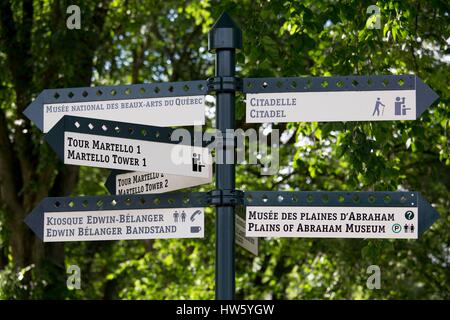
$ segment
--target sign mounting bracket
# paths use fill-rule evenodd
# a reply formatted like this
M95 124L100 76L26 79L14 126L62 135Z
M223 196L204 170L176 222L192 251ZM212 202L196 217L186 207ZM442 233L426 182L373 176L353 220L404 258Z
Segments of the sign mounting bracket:
M221 190L213 190L208 193L208 204L216 206L233 206L242 205L244 201L244 192L240 190L232 189L223 189Z
M208 86L208 90L211 92L222 93L226 92L230 92L243 91L243 79L242 79L238 77L228 77L214 76L216 77L211 77L207 79Z

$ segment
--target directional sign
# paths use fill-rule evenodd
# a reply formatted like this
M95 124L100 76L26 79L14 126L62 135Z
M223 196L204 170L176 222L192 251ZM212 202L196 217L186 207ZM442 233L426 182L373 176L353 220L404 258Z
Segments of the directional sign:
M250 78L244 79L244 91L246 95L246 122L251 123L282 122L345 121L416 120L439 96L417 77L413 75L404 75L390 76L364 76L330 77L278 78Z
M202 125L205 121L205 96L208 90L206 81L198 81L157 83L159 84L143 84L131 85L54 89L45 89L28 107L23 113L45 134L65 115L77 116L115 121L121 121L125 119L130 123L161 126Z
M210 183L212 180L212 175L207 178L183 176L153 172L124 172L113 170L109 176L105 184L106 187L111 194L123 195L130 194L144 194L163 193L195 186Z
M171 141L171 137L174 130L167 128L147 126L118 122L69 116L64 116L52 130L46 134L45 139L66 164L87 166L122 170L148 172L160 172L206 179L210 179L212 172L212 160L208 149L203 147L187 145L192 141L181 141L180 143Z
M184 194L159 195L123 196L78 197L76 198L64 197L46 198L26 217L25 222L43 242L56 242L110 240L152 239L173 238L202 238L204 234L204 207L206 203L204 193L193 193L188 195Z
M353 192L349 193L341 192L247 192L246 197L246 235L253 237L293 237L316 238L377 238L416 239L440 216L418 192Z
M246 237L245 220L245 213L244 206L236 206L235 227L235 242L243 248L254 255L258 257L258 238L254 237Z

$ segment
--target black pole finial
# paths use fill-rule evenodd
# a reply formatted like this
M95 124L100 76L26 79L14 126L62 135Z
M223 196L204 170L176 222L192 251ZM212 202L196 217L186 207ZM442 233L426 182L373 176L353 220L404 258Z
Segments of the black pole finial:
M215 23L210 31L208 35L208 48L211 52L217 49L238 49L242 48L242 31L226 12L223 12L219 18Z

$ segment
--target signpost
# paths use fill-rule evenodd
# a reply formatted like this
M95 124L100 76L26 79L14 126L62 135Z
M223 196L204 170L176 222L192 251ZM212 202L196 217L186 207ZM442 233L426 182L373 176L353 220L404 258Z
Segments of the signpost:
M210 179L212 172L212 160L208 149L196 146L185 145L191 141L171 142L172 129L138 125L126 123L69 116L64 116L51 131L46 134L45 139L64 162L66 164L125 170L136 170L144 172L160 172L206 179Z
M242 48L242 32L232 19L224 12L213 26L208 35L208 49L216 54L215 77L210 80L216 93L216 128L221 131L223 136L226 136L226 131L235 128L235 96L238 86L235 76L236 65L235 54L236 49ZM221 201L217 205L216 216L216 299L223 300L229 300L234 298L235 290L235 229L235 203L230 203L226 201ZM226 147L230 145L234 145L234 141L225 141L224 146L225 150L223 155L226 160L216 165L216 189L220 193L224 191L230 192L235 189L235 177L234 150Z
M416 239L440 216L418 192L268 192L246 192L246 197L252 201L246 201L246 235L254 237L293 237L316 238L367 238L390 239Z
M204 95L214 92L216 96L216 128L224 135L235 127L235 95L238 90L246 94L247 123L279 122L415 120L437 99L436 93L414 75L281 78L236 78L235 50L242 48L242 32L225 12L214 25L208 35L208 47L216 56L215 76L207 80L156 84L44 90L24 112L46 135L46 140L66 164L116 169L106 183L108 191L122 195L68 198L46 198L26 217L25 222L44 242L168 238L198 238L204 235L204 206L216 205L216 299L233 299L235 291L235 242L254 254L258 254L258 239L246 237L304 237L416 239L438 218L438 214L418 192L311 192L241 191L235 189L234 139L226 139L217 143L223 157L215 166L216 188L206 193L161 193L210 182L212 178L211 155L206 147L194 145L193 141L171 141L174 129L146 125L171 126L205 124ZM246 206L245 218L235 214Z
M45 89L28 107L23 113L42 131L46 134L65 115L116 121L126 120L131 123L137 124L162 126L201 125L205 124L205 96L207 92L207 83L204 81L173 82L154 84L145 84L89 87L57 89Z
M207 178L183 176L177 175L154 172L126 172L115 170L113 170L108 177L105 186L111 194L123 195L130 194L144 194L163 193L200 185L212 182L212 174Z
M206 203L205 193L192 193L188 195L184 194L158 195L120 196L76 197L78 198L62 197L46 198L26 217L25 222L35 233L41 239L46 242L90 241L99 240L116 240L178 238L202 238L204 234L204 207Z
M362 76L328 77L280 78L252 78L244 79L244 91L246 95L246 123L280 122L347 121L416 120L439 96L414 75L391 75L389 76Z

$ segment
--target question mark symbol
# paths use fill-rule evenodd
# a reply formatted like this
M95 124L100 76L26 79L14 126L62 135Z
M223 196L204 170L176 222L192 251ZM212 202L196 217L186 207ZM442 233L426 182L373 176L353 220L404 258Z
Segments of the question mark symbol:
M405 218L408 220L412 220L414 218L414 214L413 212L409 210L409 212L408 210L405 214Z

